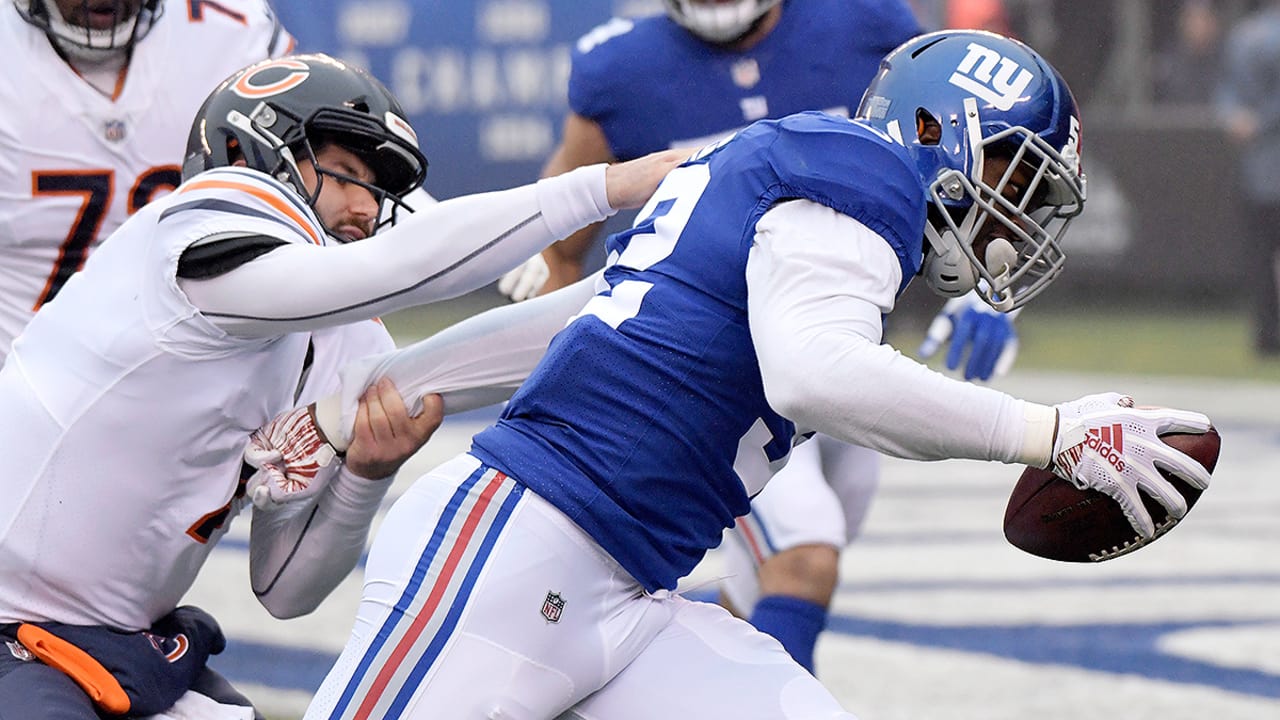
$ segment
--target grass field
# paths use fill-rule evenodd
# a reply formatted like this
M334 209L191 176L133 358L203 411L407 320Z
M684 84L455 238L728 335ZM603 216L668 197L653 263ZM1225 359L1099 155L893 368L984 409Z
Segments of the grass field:
M1149 302L1136 307L1108 306L1106 312L1075 311L1059 307L1039 308L1033 304L1018 321L1021 345L1016 367L1032 370L1055 370L1111 374L1133 374L1280 381L1280 358L1261 359L1252 352L1247 317L1242 311L1219 307L1204 309L1160 306ZM423 336L504 301L494 289L487 288L456 300L431 306L428 310L408 310L386 318L387 325L401 343ZM911 317L892 328L887 340L906 354L913 354L923 334L923 322Z

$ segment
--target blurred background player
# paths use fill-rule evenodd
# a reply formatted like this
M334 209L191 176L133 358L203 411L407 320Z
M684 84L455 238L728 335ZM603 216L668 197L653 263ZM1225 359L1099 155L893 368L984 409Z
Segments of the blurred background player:
M0 119L0 362L34 312L54 298L97 245L142 206L176 187L191 122L202 101L219 82L249 63L290 51L294 39L280 26L266 0L234 0L174 2L163 0L14 0L0 9L0 52L15 70L0 80L0 96L7 110Z
M1225 122L1228 136L1238 149L1239 163L1238 181L1245 225L1244 282L1252 316L1253 345L1258 356L1280 357L1280 1L1270 0L1231 28L1226 45L1226 62L1217 103Z
M732 2L667 0L664 14L636 20L616 18L581 38L574 53L569 88L570 112L564 120L561 142L544 167L544 177L590 163L633 157L656 149L711 142L757 119L779 117L801 110L821 110L846 116L856 107L885 54L922 30L905 2L736 0ZM858 535L880 476L877 453L820 436L796 449L789 464L756 500L723 545L726 568L722 602L780 641L801 664L812 671L814 647L838 579L839 551ZM952 300L932 326L925 356L952 338L947 364L957 368L962 349L974 348L964 375L987 380L1012 336L1008 321L974 296ZM599 227L591 227L557 243L504 278L498 287L516 301L578 281Z

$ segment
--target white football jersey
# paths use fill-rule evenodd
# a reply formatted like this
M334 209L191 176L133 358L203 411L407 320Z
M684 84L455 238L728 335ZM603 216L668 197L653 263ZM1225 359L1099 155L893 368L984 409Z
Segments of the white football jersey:
M19 338L0 374L0 497L0 622L43 620L145 629L179 603L214 544L243 504L242 455L249 433L283 411L332 391L335 369L347 362L392 347L388 333L376 322L364 321L345 327L251 339L229 336L200 314L178 287L176 276L179 255L194 242L212 235L266 235L292 243L329 244L321 225L299 197L265 175L238 167L209 171L132 216L65 286L57 301L40 310ZM309 382L298 393L312 337L316 351Z
M6 67L22 69L0 75L0 99L7 111L0 113L0 362L34 311L54 297L72 273L80 269L90 251L144 204L172 190L180 182L180 170L192 119L211 89L242 66L290 51L294 41L278 24L264 0L170 2L150 33L137 45L114 98L97 91L58 56L47 36L21 18L11 2L0 7L0 56Z

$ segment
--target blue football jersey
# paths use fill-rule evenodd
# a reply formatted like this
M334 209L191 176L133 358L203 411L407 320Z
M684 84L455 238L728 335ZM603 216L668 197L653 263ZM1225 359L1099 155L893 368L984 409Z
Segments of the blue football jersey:
M474 437L472 452L549 500L585 530L648 589L673 588L720 538L790 451L796 428L767 405L747 317L746 263L758 220L774 203L808 198L861 221L884 237L898 255L905 284L920 268L926 193L904 148L858 122L814 112L754 124L729 141L713 146L669 175L631 229L607 239L606 287L556 336L542 362L509 403L497 424Z
M777 26L756 46L739 53L702 42L664 14L635 20L613 20L581 38L573 52L569 85L570 109L600 125L616 158L626 160L669 147L702 146L760 119L780 117L809 109L849 116L857 107L885 54L923 30L904 0L795 0L786 3Z

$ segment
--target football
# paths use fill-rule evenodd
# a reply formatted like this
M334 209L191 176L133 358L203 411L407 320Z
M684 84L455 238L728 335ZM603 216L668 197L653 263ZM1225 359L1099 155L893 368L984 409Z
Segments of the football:
M1021 475L1010 496L1004 519L1004 532L1008 541L1017 548L1037 556L1066 562L1101 562L1133 552L1168 533L1178 522L1154 499L1143 493L1143 502L1155 523L1156 530L1153 539L1142 539L1126 519L1118 504L1101 492L1090 489L1082 490L1045 469L1027 468ZM1217 431L1211 427L1205 434L1167 434L1160 437L1165 443L1191 457L1212 472L1218 459L1221 441ZM1188 513L1198 500L1202 492L1168 473L1161 472L1187 500Z

